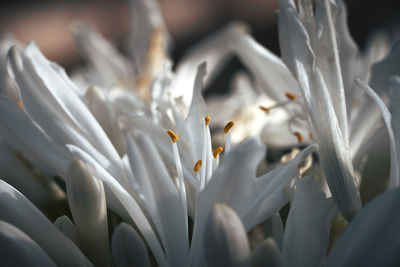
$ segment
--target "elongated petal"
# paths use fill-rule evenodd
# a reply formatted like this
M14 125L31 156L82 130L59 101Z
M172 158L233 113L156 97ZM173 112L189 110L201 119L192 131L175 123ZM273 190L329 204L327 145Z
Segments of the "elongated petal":
M397 161L397 165L400 166L400 77L393 77L390 82L390 88L389 93L391 101L390 108L390 109L392 116L392 124L396 145ZM391 181L394 182L396 181Z
M108 232L107 219L106 202L104 190L102 182L91 175L80 160L73 158L68 169L66 184L69 205L76 225L79 237L79 242L80 246L87 256L96 266L109 266L111 262L110 258L109 249Z
M40 211L21 194L13 188L1 180L0 181L0 219L15 226L24 232L42 248L52 259L58 266L93 266L77 247L54 226Z
M134 72L132 64L122 55L118 51L113 45L103 38L99 32L96 29L85 23L79 22L74 25L73 30L74 38L78 48L86 59L96 71L97 75L93 76L97 79L91 79L89 77L88 83L92 85L105 86L109 86L126 81L129 79L134 79Z
M283 225L279 212L277 212L268 219L264 224L264 229L266 233L266 236L271 237L274 241L280 250L280 248L282 248L284 234L283 229Z
M329 242L329 232L331 222L337 213L336 209L332 200L327 200L318 183L313 177L304 177L296 181L296 191L286 224L284 238L282 253L284 266L322 266L325 261L325 257Z
M53 267L57 266L49 256L32 239L19 229L12 225L4 221L0 221L0 240L1 248L0 253L1 261L1 265L6 266L18 266L49 267Z
M78 232L76 227L70 219L65 215L58 217L54 223L55 226L67 237L78 246L79 246L79 241Z
M344 267L357 266L400 266L400 257L398 252L400 247L399 237L400 233L398 225L400 224L400 215L398 211L400 200L400 188L398 187L380 195L368 204L354 219L348 226L329 254L327 265L329 267L340 266Z
M276 101L282 101L286 100L285 92L288 92L294 94L298 94L298 84L290 72L281 59L263 47L247 34L243 34L237 37L231 45L234 52L237 53L242 62L250 69L255 76L260 88L270 97Z
M392 119L389 111L384 103L379 96L375 93L373 89L371 88L365 83L360 80L357 80L357 83L364 91L376 104L380 111L386 127L388 131L390 145L391 165L389 187L394 187L400 185L399 170L398 159L399 155L397 154L396 143L395 137L393 131L391 124Z
M280 27L280 38L281 50L284 61L295 76L297 77L310 118L315 131L320 148L320 156L323 170L333 197L339 209L345 218L349 220L356 214L361 207L361 203L359 194L355 184L355 177L348 146L347 133L342 126L341 118L336 111L329 92L320 69L318 68L314 54L312 50L307 32L299 19L293 0L283 0L281 3L279 23Z
M250 250L246 232L240 219L234 210L223 204L216 204L212 210L206 225L204 235L204 244L203 244L208 264L208 266L214 267L221 266L250 266Z
M67 145L72 154L84 162L99 179L103 181L112 192L135 223L155 256L157 263L161 266L166 266L166 259L159 240L150 223L136 201L105 169L88 154L77 147L71 145ZM117 203L111 203L116 212L122 212L117 205Z
M112 252L114 261L117 267L144 266L145 267L150 266L149 258L146 247L143 241L137 232L129 225L125 223L121 223L114 231L112 238Z
M278 246L275 241L271 238L268 238L256 246L251 253L252 265L254 267L263 267L267 266L272 267L278 267L282 265L282 263L281 254Z
M210 36L208 38L201 42L190 50L179 63L177 67L176 77L173 88L173 96L178 97L182 96L185 105L189 106L192 96L192 92L187 88L191 88L194 82L197 71L197 66L206 61L209 74L205 80L205 85L209 84L232 55L232 51L227 44L231 43L236 37L247 31L246 26L241 23L232 23Z

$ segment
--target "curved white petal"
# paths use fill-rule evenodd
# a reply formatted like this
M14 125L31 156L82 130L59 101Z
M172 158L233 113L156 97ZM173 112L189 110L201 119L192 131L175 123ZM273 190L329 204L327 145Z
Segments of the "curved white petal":
M92 262L97 266L110 266L111 262L109 251L108 229L107 220L106 199L103 185L101 181L92 176L80 160L73 158L68 169L66 181L67 198L78 233L80 247Z
M290 209L286 224L282 252L284 266L323 266L329 242L329 237L330 225L337 212L334 204L331 199L327 200L318 183L313 177L305 177L297 180L296 185L296 192L292 203Z
M73 222L65 215L59 217L55 220L54 225L67 237L78 246L79 246L79 243L78 232L75 225L74 226Z
M250 266L250 248L245 229L239 217L228 205L216 203L214 206L207 221L204 232L204 241L203 245L207 262L207 266L213 267L224 266L239 267Z
M0 179L0 219L15 226L24 232L42 248L52 259L58 266L92 266L92 265L79 249L52 224L40 211L21 194L3 181Z
M250 266L257 267L267 267L265 266L273 267L277 267L282 266L282 258L281 253L277 244L274 239L270 238L267 238L255 247L251 253L252 265Z
M1 265L6 266L21 266L44 267L53 267L57 266L51 258L44 252L40 246L22 231L14 226L4 221L0 221L0 241L1 247L0 251Z
M125 223L122 223L116 227L113 233L112 240L112 253L114 261L117 267L122 267L141 266L145 267L150 266L149 258L146 247L142 239L136 231L129 225Z
M368 204L354 219L347 227L339 239L335 244L328 257L327 267L333 267L340 266L344 267L359 266L400 266L399 245L399 240L400 230L399 232L400 214L398 211L400 200L400 188L398 187L380 195Z

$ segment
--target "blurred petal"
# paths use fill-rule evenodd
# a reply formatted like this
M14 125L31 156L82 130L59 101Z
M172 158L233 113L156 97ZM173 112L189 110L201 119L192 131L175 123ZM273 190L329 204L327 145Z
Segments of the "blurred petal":
M400 185L399 169L398 160L399 155L397 153L395 137L393 131L391 124L392 120L391 115L385 104L372 88L370 88L367 84L360 80L357 80L357 85L374 101L376 106L378 107L380 111L389 135L390 148L391 164L389 187L390 188Z
M76 227L70 219L65 215L58 217L54 223L55 226L67 237L78 246L79 246L79 241L78 232Z
M398 187L382 194L370 202L353 220L348 226L335 245L329 255L327 265L329 267L334 267L339 266L343 267L358 266L400 266L400 254L399 256L400 242L399 238L400 232L399 226L400 220L399 206L400 200L400 188Z
M245 229L238 215L229 207L223 204L215 204L207 221L204 234L204 244L203 244L208 264L209 267L226 266L232 267L241 266L250 266L250 249Z
M275 241L271 238L267 238L269 239L266 239L255 247L251 253L252 264L250 265L253 267L278 267L282 265L281 253L278 246Z
M0 251L1 265L4 266L21 266L44 267L53 267L57 266L53 261L42 249L32 239L19 229L12 225L4 221L0 221L0 241L1 247Z
M111 262L109 251L107 216L105 193L102 181L98 180L90 174L84 165L80 160L73 158L69 166L67 174L66 185L68 201L78 233L80 247L92 262L97 266L109 266Z
M75 244L62 234L40 211L21 194L13 188L1 180L0 181L0 219L15 226L24 232L42 248L52 259L58 266L69 266L73 267L80 266L93 266L75 245Z
M334 203L331 199L327 200L321 189L319 183L311 176L297 179L296 186L296 190L286 224L282 252L284 266L321 266L324 264L329 241L329 233L331 223L337 213Z
M125 223L122 223L114 230L112 238L112 253L114 261L117 267L122 267L141 266L145 267L150 266L149 258L146 247L142 239L136 231L129 225Z

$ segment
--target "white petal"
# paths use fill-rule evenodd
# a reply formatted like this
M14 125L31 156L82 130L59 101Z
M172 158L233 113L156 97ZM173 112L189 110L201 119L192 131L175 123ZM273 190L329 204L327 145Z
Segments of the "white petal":
M52 259L58 266L93 266L82 253L75 245L75 244L66 237L28 200L16 190L1 180L0 181L0 219L15 226L24 232L42 248Z
M194 47L190 49L184 57L179 63L177 67L176 76L173 87L173 96L176 97L183 96L183 100L186 105L189 106L192 95L191 90L186 90L193 85L197 71L197 66L204 62L206 62L209 74L206 78L205 82L206 86L210 83L230 57L232 52L227 45L235 39L235 37L246 31L246 26L240 23L232 23L209 37Z
M282 265L281 253L280 252L279 248L276 243L272 238L268 238L263 241L255 247L251 253L252 265L254 267L267 267L265 266L274 267L278 267Z
M245 229L238 215L229 207L223 204L215 204L207 221L204 234L204 242L203 244L208 264L207 266L215 267L220 266L229 266L233 267L246 266L250 266L250 249Z
M357 80L357 84L376 104L380 111L386 127L388 131L390 145L391 165L389 187L390 188L400 185L399 169L398 160L399 156L397 152L396 146L396 142L392 127L391 125L392 121L391 115L385 104L372 88L370 88L367 84L360 80Z
M136 201L106 170L88 154L77 147L71 145L67 145L72 154L84 162L99 179L103 181L112 192L135 223L149 246L150 247L157 262L161 266L166 266L166 259L160 243L155 232L152 228L152 226ZM124 217L118 203L110 203L112 208L121 216Z
M259 84L260 89L277 102L287 100L285 93L287 92L299 95L298 85L288 69L283 63L281 59L263 47L247 34L243 34L242 36L238 36L231 45L234 52L237 53L242 62L251 70Z
M324 263L329 241L329 234L331 221L337 215L337 211L332 200L327 200L324 194L321 190L319 183L312 177L305 177L297 180L296 185L296 192L290 210L286 224L284 238L282 253L284 266L320 266Z
M57 266L49 256L32 239L19 229L12 225L4 221L0 221L0 239L1 249L0 251L1 265L6 266L21 266L46 267Z
M70 219L65 215L58 217L54 223L55 226L67 237L78 246L79 246L79 242L78 233L76 227Z
M103 86L110 86L120 82L128 81L129 79L134 80L134 72L132 64L110 43L93 27L83 22L74 23L73 31L75 42L85 58L97 72L96 80L89 79L89 83L93 85Z
M276 243L279 249L282 248L284 232L283 231L283 225L279 212L277 212L268 219L264 224L264 228L266 232L267 236L271 237Z
M340 266L344 267L359 266L400 266L399 247L399 240L400 230L399 232L400 215L398 208L400 201L400 188L398 187L382 194L369 203L354 219L347 227L339 239L335 244L328 257L327 267L333 267Z
M122 223L114 230L112 238L112 252L114 261L117 267L144 266L143 267L150 266L149 258L146 247L142 239L136 231L129 225L125 223Z
M111 262L109 251L107 216L106 203L104 188L102 182L93 177L88 171L84 165L80 160L73 158L68 169L66 182L66 186L68 201L75 224L77 228L79 239L79 244L86 256L97 266L109 266Z

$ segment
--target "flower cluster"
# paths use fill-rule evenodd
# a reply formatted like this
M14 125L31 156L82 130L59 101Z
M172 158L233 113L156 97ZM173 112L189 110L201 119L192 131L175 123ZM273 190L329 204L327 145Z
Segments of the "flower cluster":
M25 46L7 35L0 41L0 178L0 255L4 266L395 266L400 264L398 204L400 200L399 177L400 125L400 46L374 38L365 53L359 52L346 27L346 8L341 0L280 0L279 19L279 37L282 59L268 51L252 38L244 24L234 23L194 47L174 68L168 53L171 41L156 0L131 0L132 26L129 55L122 54L89 25L79 21L73 27L73 36L87 65L69 75L58 65L46 59L34 42ZM233 88L229 94L204 99L202 92L231 56L237 56L248 70L248 74L240 73L234 78ZM274 159L268 156L267 146L277 151L289 151Z

